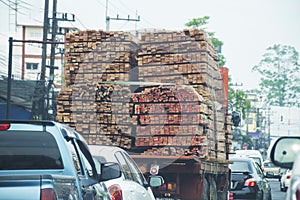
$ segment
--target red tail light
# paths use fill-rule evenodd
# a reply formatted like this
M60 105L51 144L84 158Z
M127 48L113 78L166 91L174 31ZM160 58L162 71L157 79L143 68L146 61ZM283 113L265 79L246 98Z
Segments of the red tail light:
M0 131L4 131L9 129L10 128L10 124L0 124Z
M111 196L112 200L123 200L122 194L122 190L119 185L115 184L115 185L110 186L108 189Z
M247 179L244 184L244 186L247 186L252 187L256 186L256 181L252 178L248 179Z
M230 192L229 195L229 200L234 200L234 197L232 196L234 196L232 192Z
M46 188L41 190L41 195L40 200L57 200L56 197L54 190L51 188Z

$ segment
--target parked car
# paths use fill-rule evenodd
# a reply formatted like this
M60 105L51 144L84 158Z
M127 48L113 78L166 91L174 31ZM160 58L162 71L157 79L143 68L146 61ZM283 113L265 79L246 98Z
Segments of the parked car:
M277 166L276 166L269 160L265 160L263 164L264 168L264 173L266 177L271 178L278 178L280 181L281 177L281 168Z
M87 144L81 135L71 128L65 125L51 121L24 121L8 120L0 121L0 200L7 200L28 199L33 200L58 200L56 199L67 200L73 199L82 200L109 200L111 199L105 184L102 182L108 179L102 179L102 173L110 173L108 170L112 167L116 168L117 164L110 164L106 165L102 163L96 166L88 149ZM121 177L115 172L116 176L111 178ZM97 167L99 172L97 174Z
M300 137L298 136L282 136L277 139L274 143L270 152L270 156L271 160L274 164L283 168L292 169L291 177L289 185L287 189L286 198L286 200L299 200L300 198Z
M290 184L290 182L292 174L292 170L288 169L284 169L283 171L285 172L282 173L282 177L280 181L280 190L286 192Z
M263 158L261 154L258 150L237 150L235 151L236 155L237 156L244 157L248 157L253 159L259 164L263 171L264 171L263 160Z
M234 163L230 164L231 174L231 194L234 199L242 199L271 200L271 188L269 183L267 179L264 175L259 165L253 159L245 157L233 157L229 159Z
M118 147L112 146L90 145L89 144L89 148L94 158L95 158L101 162L116 162L121 166L122 176L118 178L109 180L104 182L107 186L113 200L155 200L151 187L156 187L161 186L164 182L162 176L150 176L148 181L147 181L135 162L126 151Z

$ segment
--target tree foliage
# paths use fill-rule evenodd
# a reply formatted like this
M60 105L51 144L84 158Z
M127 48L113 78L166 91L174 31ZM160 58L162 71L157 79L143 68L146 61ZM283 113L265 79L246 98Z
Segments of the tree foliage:
M215 33L213 32L206 31L206 25L208 24L209 16L205 16L201 18L194 18L190 21L185 24L185 26L194 28L194 29L198 28L196 29L205 30L208 36L211 40L212 43L217 51L218 61L218 65L221 66L225 66L226 60L222 53L221 52L221 48L223 44L223 42L219 40L219 39L215 37Z
M208 24L209 16L205 16L201 18L194 18L190 21L185 24L187 27L191 27L195 29L198 28L200 28L200 30L205 30L204 25L207 25Z
M222 53L221 52L221 48L223 44L223 42L219 40L219 39L215 37L215 33L213 32L206 31L206 24L207 25L210 18L209 16L205 16L201 18L195 18L185 24L188 27L197 28L201 30L205 30L207 34L218 53L217 55L218 57L218 65L221 66L225 66L226 60ZM247 96L244 91L238 90L234 90L232 86L232 82L231 84L229 78L229 95L228 93L229 102L231 102L233 107L236 111L238 111L242 112L242 116L245 117L246 112L250 107L251 106L250 102L247 98Z
M257 72L261 75L260 82L260 93L265 95L266 103L276 106L299 106L300 77L299 68L299 62L298 64L299 55L295 48L290 46L277 44L269 48L268 47L259 64L253 67L252 70Z
M247 111L251 106L251 102L248 98L247 94L242 90L235 90L233 87L233 85L230 78L229 80L229 84L228 99L234 109L234 110L238 111L242 113L242 117L244 120L247 116L246 115Z

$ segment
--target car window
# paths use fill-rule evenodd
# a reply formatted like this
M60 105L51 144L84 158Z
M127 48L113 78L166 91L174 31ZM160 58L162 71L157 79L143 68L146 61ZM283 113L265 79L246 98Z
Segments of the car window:
M252 172L251 167L250 169L250 164L248 162L242 161L233 161L233 164L230 164L230 167L231 171L236 172L240 172L238 171L242 172L247 171Z
M140 184L143 185L144 179L143 181L143 176L139 170L138 166L135 163L132 159L131 157L126 154L122 154L126 157L126 160L131 170L133 179Z
M73 140L68 140L70 141L66 142L68 148L70 153L71 153L73 161L74 166L78 174L79 174L83 175L84 173L81 165L79 156L75 148L75 145Z
M136 182L142 185L143 184L143 180L141 178L142 175L140 174L135 165L129 156L125 155L121 152L116 152L115 155L119 163L124 174L125 178Z
M251 156L250 158L251 158L260 165L262 165L261 161L262 160L258 157Z
M262 177L263 177L263 173L261 169L261 168L258 163L254 162L256 163L253 163L256 171L259 176Z
M131 175L130 169L126 161L125 162L125 158L123 157L121 152L117 152L116 151L115 156L119 163L122 171L125 177L125 179L133 180L132 176Z
M69 142L67 142L67 145L72 155L74 165L78 173L79 174L84 175L85 173L85 169L88 175L88 176L92 177L93 175L93 169L90 162L88 160L84 153L83 153L79 147L79 145L77 149L76 147L76 143L78 145L78 141L74 140L69 140ZM83 163L81 163L80 158L82 159Z
M44 131L3 131L0 135L0 170L26 170L49 169L63 169L63 165L60 152L57 144L55 139L51 133Z

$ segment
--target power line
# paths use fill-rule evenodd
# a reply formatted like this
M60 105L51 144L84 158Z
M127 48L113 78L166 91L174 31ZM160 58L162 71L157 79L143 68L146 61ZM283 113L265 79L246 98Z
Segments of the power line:
M135 11L130 8L128 8L128 7L124 2L123 4L122 0L119 0L119 1L123 6L124 7L128 10L132 12L133 13L137 12ZM145 21L145 22L153 27L158 28L158 27L154 25L143 16L143 21Z
M114 13L117 13L115 14L122 13L125 15L128 15L128 12L124 11L121 7L121 10L120 7L116 6L112 1L109 1L109 3L112 7L116 8L114 9L119 11Z
M83 28L87 29L87 27L83 24L79 18L75 16L76 20L83 26ZM70 23L73 25L71 22ZM74 25L74 27L75 27L75 26Z
M33 7L33 5L22 0L18 0L24 4L28 5L29 6Z
M8 4L2 0L0 0L1 4L2 3L11 9L16 11L16 9L12 7Z

